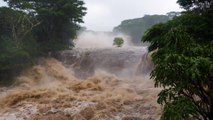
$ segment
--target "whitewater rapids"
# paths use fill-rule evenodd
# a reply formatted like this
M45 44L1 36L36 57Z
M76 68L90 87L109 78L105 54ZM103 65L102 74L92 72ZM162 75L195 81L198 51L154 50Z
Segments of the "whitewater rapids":
M152 81L149 78L149 74L147 74L151 68L151 63L147 54L145 48L133 48L129 49L115 48L113 49L99 49L101 50L93 49L75 49L71 51L65 51L52 55L58 59L50 58L41 58L38 62L36 66L23 72L23 74L18 77L16 83L12 86L8 88L0 88L0 120L154 120L159 119L162 111L160 106L156 103L157 95L160 89L154 88Z

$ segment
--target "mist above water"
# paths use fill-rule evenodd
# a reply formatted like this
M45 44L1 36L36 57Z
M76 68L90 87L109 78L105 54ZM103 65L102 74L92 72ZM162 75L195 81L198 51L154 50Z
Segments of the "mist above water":
M85 31L81 32L80 31L76 40L74 40L75 45L74 49L61 52L54 56L58 59L68 67L73 70L76 76L77 77L81 78L85 78L94 75L95 73L99 73L99 71L104 71L111 74L121 77L132 78L137 76L141 76L142 72L139 71L150 71L152 65L151 62L147 62L145 61L150 61L150 59L147 52L147 47L141 46L135 46L131 43L131 39L132 38L127 35L121 33L117 34L110 32L103 32ZM124 39L124 43L122 47L113 46L113 41L115 37L120 37ZM147 63L147 67L146 68L144 64L141 63Z
M124 39L124 42L123 47L130 47L134 45L131 42L131 37L127 35L121 33L117 34L109 32L99 32L87 31L83 31L85 32L80 32L79 31L78 36L76 40L74 40L75 48L100 48L98 49L103 48L107 48L116 47L114 46L113 45L113 41L115 37L120 37Z
M63 51L52 55L58 60L51 58L43 58L39 60L37 65L30 69L24 71L22 75L17 78L17 82L14 87L0 90L0 104L3 108L0 108L0 120L9 119L18 119L22 120L27 119L35 120L40 119L49 119L58 120L62 119L67 120L71 119L76 120L82 119L93 120L119 120L127 118L130 116L133 118L150 119L157 119L161 113L160 107L156 103L156 97L160 89L155 89L151 80L149 80L149 73L152 67L151 60L146 47L136 47L132 45L128 36L120 34L116 35L111 33L95 32L84 32L79 34L78 38L75 42L75 49ZM122 47L113 46L113 41L114 37L122 37L125 41Z
M28 70L18 77L16 85L12 88L0 91L0 120L10 119L13 120L40 120L44 119L59 120L81 120L121 120L127 117L146 119L157 119L161 113L160 107L156 103L155 99L158 93L158 89L153 88L153 83L148 78L148 76L144 76L137 80L132 78L130 79L120 78L116 76L100 70L89 77L81 80L75 77L70 69L60 62L51 58L47 58L43 59L40 59L39 64Z
M85 78L93 75L97 72L102 71L118 76L118 77L131 78L144 75L142 72L145 71L150 71L151 67L145 67L144 63L148 64L146 65L148 66L152 66L151 62L147 62L151 60L147 54L147 50L146 47L128 47L118 48L114 47L116 48L108 48L96 49L86 48L88 49L82 48L76 48L72 50L69 50L58 53L55 57L61 61L68 67L73 70L76 76L77 77L81 78Z

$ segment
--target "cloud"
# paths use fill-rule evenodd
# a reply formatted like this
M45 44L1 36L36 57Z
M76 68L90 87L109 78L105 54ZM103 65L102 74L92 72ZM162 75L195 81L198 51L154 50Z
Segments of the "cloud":
M0 6L6 6L6 3L4 2L2 1L4 0L0 0Z
M146 14L166 14L167 12L174 11L181 11L178 4L176 4L176 0L130 0L132 1L126 0L84 0L85 4L88 9L87 14L84 18L85 24L82 25L86 26L89 29L93 30L102 31L110 31L116 26L123 20L136 18L144 16Z

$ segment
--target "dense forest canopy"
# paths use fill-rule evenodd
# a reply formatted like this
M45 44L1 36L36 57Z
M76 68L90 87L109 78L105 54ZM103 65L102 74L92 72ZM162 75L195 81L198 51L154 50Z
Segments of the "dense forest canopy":
M113 32L118 33L123 33L129 35L131 37L132 41L135 45L141 45L141 38L144 34L144 33L147 29L151 27L155 24L168 21L169 20L176 16L180 15L180 13L178 12L170 12L166 14L168 15L145 15L144 17L140 18L133 19L127 20L122 21L121 24L113 29Z
M152 56L154 64L154 69L151 74L151 76L155 82L155 86L158 87L163 86L164 88L160 93L158 99L158 103L164 105L164 110L161 119L166 120L187 120L191 118L195 119L206 120L213 120L213 52L213 17L212 0L178 0L177 2L184 8L188 10L181 15L165 23L162 23L155 25L146 32L142 39L144 43L145 42L150 42L149 51L158 50Z
M9 7L0 7L0 48L1 52L0 57L0 82L6 82L11 79L11 76L18 73L23 68L32 64L33 59L40 56L46 55L50 52L62 50L67 49L71 46L71 40L76 37L76 32L79 28L78 24L83 22L82 18L86 14L84 4L84 2L80 0L43 0L3 0L7 2Z

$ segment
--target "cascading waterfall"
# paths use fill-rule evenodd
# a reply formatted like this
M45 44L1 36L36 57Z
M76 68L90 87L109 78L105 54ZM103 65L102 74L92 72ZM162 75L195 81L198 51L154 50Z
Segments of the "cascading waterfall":
M37 65L23 72L17 79L16 83L8 88L0 88L0 120L39 120L43 119L60 120L131 120L154 120L159 119L161 112L161 107L156 102L157 95L160 89L155 88L152 82L149 78L149 73L152 68L152 64L148 53L147 52L146 47L133 47L127 46L120 48L111 47L101 48L75 48L72 50L68 50L53 54L51 58L40 58Z
M65 64L68 68L72 69L75 73L76 77L85 78L94 75L96 71L97 72L101 70L101 71L105 71L108 73L113 74L119 77L124 77L133 78L133 77L142 75L143 71L150 71L147 69L152 69L147 66L150 66L151 64L150 60L151 59L147 58L147 52L146 47L126 47L124 48L114 48L94 49L81 49L81 48L65 51L59 53L54 55L54 56ZM147 67L144 66L143 67L143 63L145 63Z

